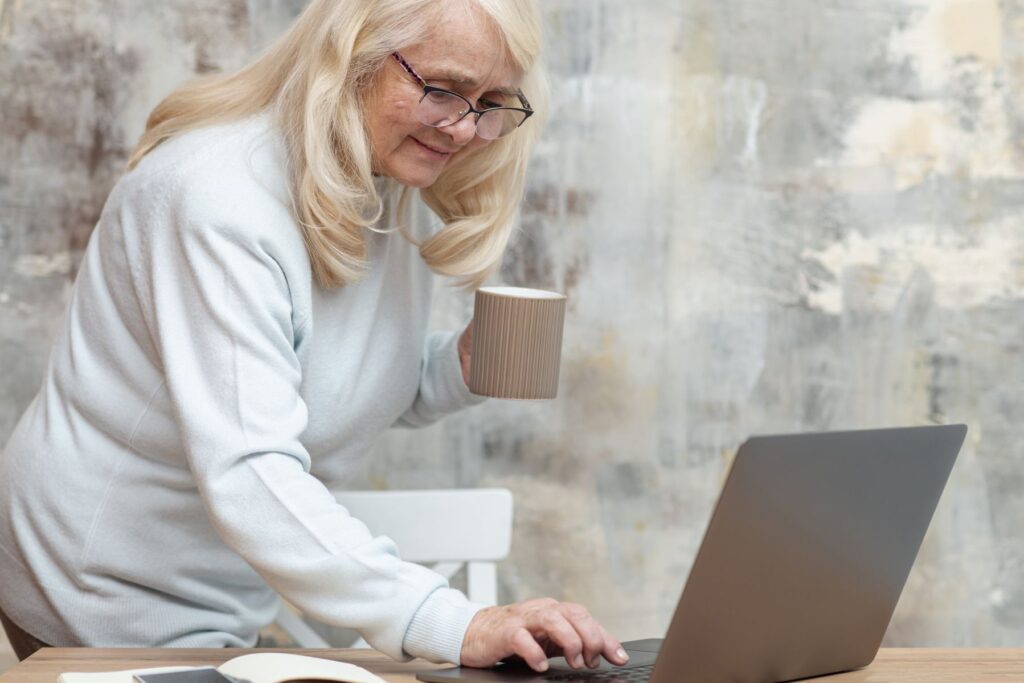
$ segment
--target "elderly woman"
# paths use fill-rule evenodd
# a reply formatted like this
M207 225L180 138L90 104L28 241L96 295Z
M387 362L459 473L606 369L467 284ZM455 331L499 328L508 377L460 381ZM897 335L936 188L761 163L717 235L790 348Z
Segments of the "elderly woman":
M383 430L395 425L422 426L476 401L465 387L470 331L426 335L433 272L476 285L495 267L506 245L536 130L529 119L544 87L535 64L541 40L534 0L315 0L270 51L241 71L182 86L155 109L124 177L113 190L89 244L42 388L13 432L0 465L0 606L5 627L23 658L40 645L250 647L278 609L277 593L323 622L356 629L376 648L396 658L415 656L482 667L516 655L544 671L547 654L564 653L570 663L626 662L619 644L581 607L546 599L489 608L470 602L436 573L402 560L390 540L371 536L329 493ZM414 187L434 214L426 221L409 194Z

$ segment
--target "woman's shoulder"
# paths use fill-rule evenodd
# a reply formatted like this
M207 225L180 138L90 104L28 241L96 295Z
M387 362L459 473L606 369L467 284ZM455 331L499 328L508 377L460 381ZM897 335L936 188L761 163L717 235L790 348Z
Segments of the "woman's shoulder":
M200 196L220 193L226 201L243 194L249 201L288 201L287 153L281 133L267 113L245 119L205 126L178 134L154 148L122 179L122 183L140 191L159 192L194 193Z
M237 231L240 237L254 239L277 238L292 246L302 242L292 209L288 157L282 133L267 113L244 120L201 127L175 136L152 150L134 169L121 179L111 196L111 201L135 213L148 216L147 224L171 222L183 230L192 229Z

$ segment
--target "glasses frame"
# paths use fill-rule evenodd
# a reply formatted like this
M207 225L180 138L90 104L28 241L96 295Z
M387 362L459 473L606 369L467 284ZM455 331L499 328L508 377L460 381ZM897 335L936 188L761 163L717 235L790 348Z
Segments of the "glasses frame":
M498 110L506 110L524 113L523 119L517 124L516 128L520 127L535 113L522 91L517 89L515 94L522 104L523 108L509 107L494 107L482 110L477 110L468 99L461 95L449 90L429 85L398 52L394 51L391 55L423 90L423 95L418 102L422 102L431 92L437 92L453 96L465 102L466 109L459 118L444 126L437 127L445 127L457 124L470 114L475 114L477 124L481 116L486 113ZM512 129L504 135L494 139L499 139L506 136L516 129Z

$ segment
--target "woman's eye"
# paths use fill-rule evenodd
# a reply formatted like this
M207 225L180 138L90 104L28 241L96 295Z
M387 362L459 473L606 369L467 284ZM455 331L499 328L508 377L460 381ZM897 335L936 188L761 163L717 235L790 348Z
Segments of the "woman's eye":
M482 109L486 109L495 108L503 106L502 104L490 100L484 99L480 99L478 102L478 108Z

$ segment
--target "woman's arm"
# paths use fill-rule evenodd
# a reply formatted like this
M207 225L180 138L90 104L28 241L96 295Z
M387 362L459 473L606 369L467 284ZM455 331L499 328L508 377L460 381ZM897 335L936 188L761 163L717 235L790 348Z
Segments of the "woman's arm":
M461 334L454 332L440 332L429 335L426 342L421 367L419 390L413 404L396 422L396 426L411 427L421 427L431 424L442 417L463 408L484 402L487 398L472 394L468 388L472 331L472 321Z
M293 314L280 237L249 214L243 203L214 190L215 184L164 212L153 213L154 197L143 198L136 221L145 225L127 240L134 286L146 326L159 354L183 445L206 515L224 542L250 564L272 588L315 619L358 630L371 645L395 658L406 657L406 637L415 616L419 625L429 625L429 637L415 640L413 654L439 661L458 661L465 629L481 606L471 603L435 572L401 560L391 540L374 537L362 523L351 516L310 472L310 456L299 439L307 425L307 408L299 392L303 373L294 349Z

